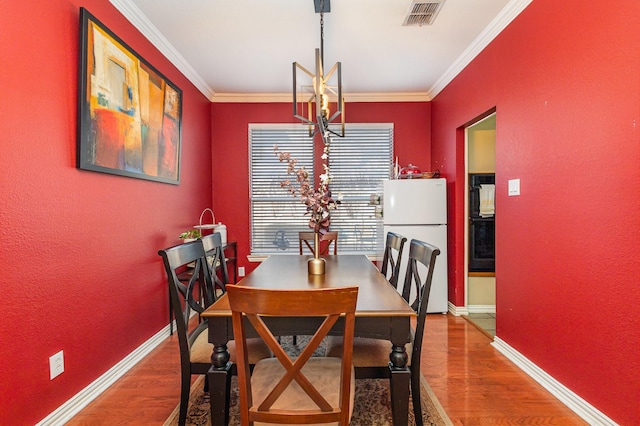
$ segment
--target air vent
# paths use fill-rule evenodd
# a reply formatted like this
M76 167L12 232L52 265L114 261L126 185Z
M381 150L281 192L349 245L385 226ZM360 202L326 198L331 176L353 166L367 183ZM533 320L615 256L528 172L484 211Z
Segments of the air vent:
M410 6L409 11L404 21L403 26L416 26L431 25L440 11L445 0L438 1L432 2L417 1L413 1Z

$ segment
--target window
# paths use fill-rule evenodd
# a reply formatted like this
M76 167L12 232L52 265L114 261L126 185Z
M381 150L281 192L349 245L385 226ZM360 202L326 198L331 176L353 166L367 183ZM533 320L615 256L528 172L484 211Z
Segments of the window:
M309 137L307 127L296 124L249 124L249 149L251 229L251 253L259 255L277 253L298 252L298 231L308 229L308 222L305 207L298 198L293 196L280 186L280 181L293 178L286 173L288 164L279 162L273 148L275 144L283 151L287 151L298 160L298 166L303 166L315 177L313 165L313 138Z
M320 153L314 156L313 139L308 136L308 127L297 124L249 124L250 207L251 211L251 254L262 255L277 253L298 253L298 231L308 230L308 219L304 205L280 186L280 181L293 178L286 174L286 164L278 161L273 149L275 144L283 151L287 151L298 160L298 166L304 166L315 178L319 169L314 169L314 159L320 164ZM375 218L375 206L370 204L371 194L382 194L382 179L389 179L393 154L393 124L347 124L345 138L333 137L330 152L330 167L333 178L330 187L334 198L341 197L341 204L337 210L332 211L331 230L339 232L339 252L344 253L357 253L374 254L381 250L383 237L380 220Z
M382 180L390 178L393 153L393 123L383 124L361 124L348 126L344 138L332 138L329 161L332 177L330 188L334 198L341 197L341 203L338 208L332 212L330 230L339 232L338 246L340 252L371 254L381 252L384 244L381 218L376 218L376 206L371 203L372 194L382 195Z

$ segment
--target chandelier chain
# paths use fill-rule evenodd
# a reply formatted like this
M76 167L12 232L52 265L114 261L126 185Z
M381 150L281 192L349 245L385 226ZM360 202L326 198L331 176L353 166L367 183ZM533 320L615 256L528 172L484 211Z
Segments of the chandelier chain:
M324 0L321 0L320 3L320 53L321 61L324 68Z

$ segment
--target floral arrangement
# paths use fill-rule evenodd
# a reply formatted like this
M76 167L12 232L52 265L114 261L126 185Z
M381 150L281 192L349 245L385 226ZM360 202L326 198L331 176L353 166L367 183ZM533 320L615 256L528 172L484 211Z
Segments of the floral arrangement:
M331 181L331 175L328 163L328 159L330 143L330 138L323 138L325 142L323 153L321 157L323 161L323 173L319 175L320 184L317 189L313 189L308 171L303 167L296 167L298 161L291 156L289 152L280 151L277 145L274 146L274 151L280 162L287 162L288 166L287 171L287 175L294 175L298 188L289 178L280 182L280 186L286 189L295 197L299 197L302 203L306 205L306 214L310 214L309 223L309 228L313 228L315 232L326 233L329 227L330 221L330 211L336 209L340 202L339 200L334 200L329 189L329 185Z

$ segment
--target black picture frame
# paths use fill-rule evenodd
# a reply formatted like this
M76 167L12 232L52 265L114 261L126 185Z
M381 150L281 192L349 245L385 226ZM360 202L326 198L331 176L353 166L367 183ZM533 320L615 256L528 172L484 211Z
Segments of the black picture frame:
M80 43L77 148L77 168L87 170L178 185L180 181L182 138L182 91L84 8L80 8Z

